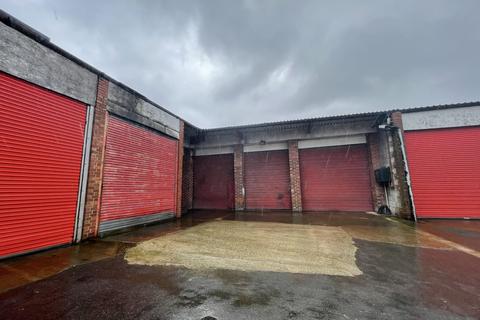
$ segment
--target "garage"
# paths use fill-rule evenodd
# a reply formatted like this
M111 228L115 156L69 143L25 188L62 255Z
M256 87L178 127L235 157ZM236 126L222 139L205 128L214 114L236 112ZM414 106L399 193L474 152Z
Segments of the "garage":
M480 127L465 127L407 131L405 135L405 141L416 213L418 218L480 218Z
M259 209L291 209L290 181L289 172L288 150L273 150L275 151L247 152L244 155L244 176L246 204L246 208L254 210Z
M303 209L309 211L373 211L373 206L370 185L368 153L367 145L363 144L356 145L338 146L317 148L308 148L299 150L300 170L301 179L302 201Z
M0 257L14 255L69 243L73 241L81 172L87 108L84 104L5 74L0 73L0 200Z
M175 215L176 199L177 140L165 136L155 131L109 114L108 120L101 201L100 220L100 233L126 227L170 218Z
M194 184L193 205L195 209L234 209L234 189L233 154L220 154L216 155L194 156Z

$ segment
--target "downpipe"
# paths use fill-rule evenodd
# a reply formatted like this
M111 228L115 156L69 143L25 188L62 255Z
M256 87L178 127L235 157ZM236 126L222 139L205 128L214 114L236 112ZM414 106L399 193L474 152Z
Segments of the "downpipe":
M414 220L415 222L419 221L417 219L416 210L413 193L410 175L410 173L407 156L402 132L398 127L394 126L393 128L394 128L398 135L400 142L401 151L404 164L407 183L409 195L412 207L412 211Z
M408 162L405 145L403 137L402 130L398 127L390 124L390 118L387 124L382 124L378 126L379 129L395 131L398 136L400 143L400 147L402 155L402 159L404 164L409 197L411 203L412 209L412 213L414 221L417 222L417 217L416 210L413 193ZM387 192L385 189L385 194L387 198L387 203L389 202Z

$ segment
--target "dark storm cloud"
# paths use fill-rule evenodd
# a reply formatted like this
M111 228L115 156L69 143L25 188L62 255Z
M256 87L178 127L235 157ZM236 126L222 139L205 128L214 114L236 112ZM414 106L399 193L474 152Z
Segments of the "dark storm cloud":
M11 1L3 2L4 9L51 37L52 41L195 124L206 127L368 111L393 107L427 105L477 100L479 96L479 81L480 31L477 14L480 10L480 1L417 1L231 1Z

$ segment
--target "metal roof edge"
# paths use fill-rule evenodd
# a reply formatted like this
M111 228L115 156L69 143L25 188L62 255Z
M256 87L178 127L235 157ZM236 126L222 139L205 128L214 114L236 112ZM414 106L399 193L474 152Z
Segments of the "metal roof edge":
M274 126L293 125L311 122L326 121L332 121L348 119L352 119L359 118L357 119L373 117L385 113L385 111L376 111L374 112L369 112L353 114L337 115L321 117L305 118L301 119L289 120L251 124L235 126L217 127L218 128L201 129L201 131L207 132L211 132L227 130L237 130L258 128Z
M480 101L472 101L470 102L455 103L449 104L444 104L427 106L419 107L415 107L399 108L390 110L389 112L396 112L407 113L418 112L435 110L439 110L456 108L469 107L480 106Z
M394 108L386 110L349 114L309 118L271 122L233 126L229 126L204 129L200 129L201 131L208 132L216 132L226 130L240 130L245 129L267 127L271 126L290 125L298 124L317 121L324 121L363 118L373 116L378 116L382 114L390 114L394 112L408 113L425 111L467 107L480 106L480 101L471 101L473 102L468 102L427 106L419 107Z

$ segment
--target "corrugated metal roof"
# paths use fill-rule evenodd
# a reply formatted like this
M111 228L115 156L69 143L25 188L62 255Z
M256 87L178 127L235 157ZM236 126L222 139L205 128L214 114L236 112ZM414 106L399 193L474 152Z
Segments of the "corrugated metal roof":
M465 102L461 103L437 105L418 107L395 108L387 110L361 113L346 114L340 115L320 117L306 118L293 120L289 120L273 122L269 122L245 125L220 127L207 129L199 129L202 131L207 132L211 132L227 130L236 130L260 128L264 127L293 125L311 122L324 122L343 120L359 120L363 118L371 118L385 114L390 114L393 112L399 111L403 113L419 112L424 111L466 107L480 106L480 101L475 101L473 102Z
M456 108L467 107L480 106L480 101L471 101L473 102L468 102L449 104L436 105L419 107L411 107L395 109L389 112L400 111L403 113L419 112L423 111L438 110Z
M325 121L331 121L348 119L363 118L369 118L377 116L385 112L381 111L376 112L372 112L352 114L338 115L332 116L318 117L298 119L292 120L288 120L273 122L269 122L253 124L245 125L234 126L218 127L219 128L202 129L205 131L212 132L210 131L232 130L236 130L245 129L266 127L275 126L292 125L310 122Z

